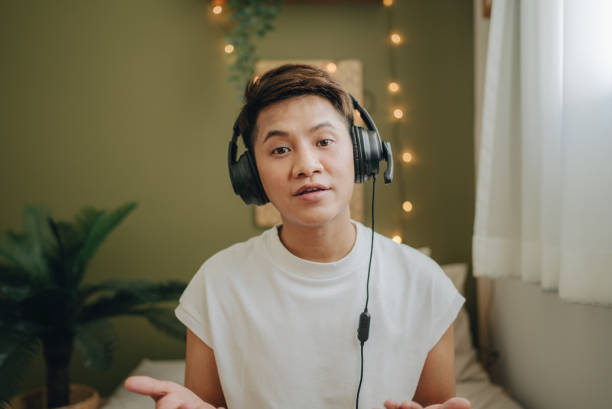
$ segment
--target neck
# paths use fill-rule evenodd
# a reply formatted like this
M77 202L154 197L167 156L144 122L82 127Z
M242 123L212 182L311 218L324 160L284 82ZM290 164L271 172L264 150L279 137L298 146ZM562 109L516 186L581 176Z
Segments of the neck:
M356 227L350 220L350 215L347 208L346 215L340 216L333 220L328 222L323 225L311 226L284 222L279 228L279 236L282 243L292 254L303 259L318 262L332 262L340 260L348 254L354 246L356 238Z

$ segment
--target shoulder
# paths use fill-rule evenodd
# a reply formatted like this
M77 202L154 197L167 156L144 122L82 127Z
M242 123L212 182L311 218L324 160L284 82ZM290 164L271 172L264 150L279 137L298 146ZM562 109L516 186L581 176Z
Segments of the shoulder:
M386 263L394 264L407 271L424 274L445 274L438 263L426 254L427 249L419 249L403 243L398 243L389 238L376 232L374 245L376 253Z
M235 265L243 262L244 258L256 254L261 243L267 233L267 231L241 242L236 243L224 249L219 251L208 258L203 265L209 267L214 267L231 265Z
M257 260L261 260L265 247L263 242L271 232L271 228L256 236L250 238L244 241L236 243L214 254L204 261L196 273L194 279L204 280L204 276L207 281L214 280L223 279L240 274L242 272L249 271L257 264Z
M452 282L438 263L425 253L425 249L419 249L403 243L397 243L389 238L377 233L374 239L375 256L378 260L383 271L383 275L393 280L397 285L406 287L419 288L422 290L435 291L435 287L453 287Z

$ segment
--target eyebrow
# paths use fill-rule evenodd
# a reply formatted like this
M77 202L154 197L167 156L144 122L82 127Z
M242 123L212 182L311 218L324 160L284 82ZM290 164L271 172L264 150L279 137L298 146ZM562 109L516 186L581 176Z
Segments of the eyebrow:
M262 143L265 143L270 137L275 136L288 136L288 132L279 130L270 130L266 135ZM329 121L325 121L316 125L311 128L310 128L309 132L311 133L323 127L328 126L334 129L336 129Z

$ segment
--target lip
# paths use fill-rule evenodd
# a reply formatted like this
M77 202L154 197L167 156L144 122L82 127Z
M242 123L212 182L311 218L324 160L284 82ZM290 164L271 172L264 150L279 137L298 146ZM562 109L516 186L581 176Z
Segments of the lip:
M302 202L307 203L317 203L323 200L327 194L329 190L330 189L326 190L320 190L308 193L304 193L300 195L295 196L296 198Z
M317 184L309 184L301 187L292 195L295 196L301 196L301 193L308 190L315 189L321 189L321 190L310 193L308 193L302 196L304 196L313 195L318 193L322 193L325 191L329 190L329 187L323 185Z

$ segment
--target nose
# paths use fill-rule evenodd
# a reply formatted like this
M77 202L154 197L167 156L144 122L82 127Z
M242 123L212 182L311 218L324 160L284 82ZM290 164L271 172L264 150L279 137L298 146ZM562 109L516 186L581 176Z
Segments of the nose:
M320 173L323 168L318 156L313 150L309 148L304 147L298 150L294 156L295 160L293 171L293 177L309 177L316 173Z

